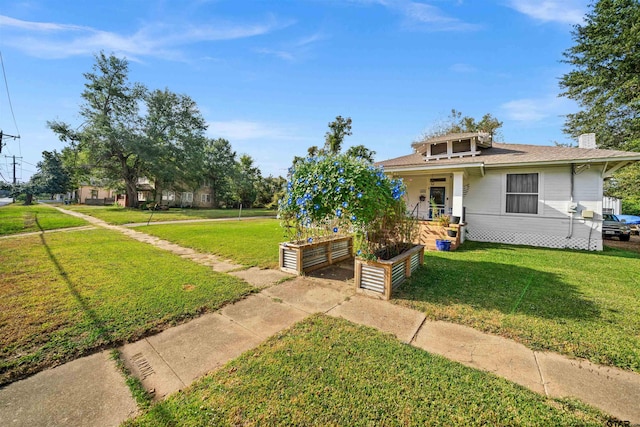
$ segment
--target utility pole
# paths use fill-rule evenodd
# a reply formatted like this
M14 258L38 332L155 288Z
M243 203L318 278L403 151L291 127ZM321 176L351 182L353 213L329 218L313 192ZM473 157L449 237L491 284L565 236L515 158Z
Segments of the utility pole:
M17 136L6 134L5 135L1 129L0 131L0 154L2 151L2 147L6 144L3 144L2 140L6 138L20 139L19 138L21 137L19 135Z
M13 179L12 181L14 185L17 183L16 170L16 165L19 163L16 161L16 157L15 155L9 156L6 155L3 157L8 158L12 158ZM22 159L22 157L17 157L17 159Z

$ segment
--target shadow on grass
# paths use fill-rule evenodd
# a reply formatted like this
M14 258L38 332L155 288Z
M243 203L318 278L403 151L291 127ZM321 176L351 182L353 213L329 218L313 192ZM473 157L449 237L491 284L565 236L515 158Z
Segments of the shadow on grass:
M587 300L576 286L568 283L555 274L526 267L503 263L468 259L461 260L427 255L425 259L425 266L414 273L411 279L402 285L394 298L405 300L412 306L424 308L424 304L431 304L449 306L467 306L477 310L498 311L504 314L524 314L528 316L550 319L592 319L600 316L600 311L593 301ZM485 246L466 249L460 252L487 251L494 246ZM500 250L517 250L513 248L500 246Z
M78 290L76 285L71 281L63 267L53 253L46 240L44 231L45 230L41 227L36 214L35 219L36 224L41 232L39 236L49 258L57 270L59 275L64 281L67 286L70 293L77 303L86 317L93 330L94 335L97 337L97 341L101 340L105 343L111 343L113 339L106 328L104 323L97 314L95 310L91 308L88 302L81 294Z

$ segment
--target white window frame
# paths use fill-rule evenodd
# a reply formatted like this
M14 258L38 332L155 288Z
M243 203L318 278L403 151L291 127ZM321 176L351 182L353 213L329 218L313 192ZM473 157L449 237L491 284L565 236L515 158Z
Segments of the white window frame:
M162 200L165 201L175 201L175 192L173 191L167 190L163 190L162 193Z
M541 215L541 208L540 204L542 187L542 175L540 172L526 171L519 171L517 172L505 173L504 178L503 204L504 202L503 212L508 215L538 216ZM514 192L516 191L508 192L508 185L509 177L515 175L536 175L537 179L537 192ZM507 200L509 195L536 196L535 212L512 212L508 211L508 204Z
M201 193L201 203L210 203L211 201L211 195L207 193L203 193L202 195Z
M182 195L182 202L191 203L193 202L193 192L183 192Z

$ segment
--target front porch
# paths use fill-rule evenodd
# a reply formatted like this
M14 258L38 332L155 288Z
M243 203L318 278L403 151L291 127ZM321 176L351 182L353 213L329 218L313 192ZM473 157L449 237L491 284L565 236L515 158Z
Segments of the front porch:
M433 221L419 220L418 223L418 235L416 240L414 243L425 246L425 250L437 251L436 240L447 240L451 241L450 248L451 251L456 250L464 240L463 238L464 228L464 224L452 224L448 227L444 227ZM447 230L456 230L456 237L450 237L447 233Z

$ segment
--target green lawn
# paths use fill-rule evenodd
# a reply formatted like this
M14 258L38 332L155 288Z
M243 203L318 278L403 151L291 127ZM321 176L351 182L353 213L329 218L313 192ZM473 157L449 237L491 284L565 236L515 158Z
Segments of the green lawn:
M273 337L256 349L248 352L182 391L157 404L137 419L126 422L125 426L284 425L402 426L406 425L523 426L601 426L610 421L606 415L575 401L549 399L491 374L469 368L401 343L391 336L338 319L316 315Z
M285 241L283 231L278 220L272 219L262 219L260 220L250 220L203 223L155 225L140 227L137 230L168 240L183 246L192 248L200 252L212 253L246 266L256 266L264 268L278 268L278 246L279 242Z
M229 275L215 273L210 269L148 245L128 238L119 233L101 229L81 232L45 234L0 240L0 379L0 385L102 348L137 339L160 330L167 326L218 308L251 292L252 286Z
M151 222L182 220L227 218L237 218L240 213L238 209L190 209L172 208L166 211L155 211L136 209L124 208L116 206L97 206L75 205L62 206L67 209L93 216L103 220L111 224L119 225L133 223L147 223L151 217ZM264 209L242 209L242 217L263 216L275 216L277 211Z
M430 252L425 255L425 268L418 272L394 294L396 303L423 311L429 319L455 322L514 339L534 349L545 349L568 355L586 358L595 363L611 365L640 373L640 254L612 249L597 253L466 242L460 250L453 252Z
M74 217L64 214L50 206L43 204L38 204L27 206L20 204L11 204L0 207L0 235L5 235L63 228L87 225L88 223L82 219Z

